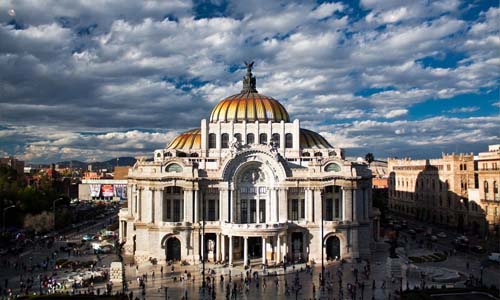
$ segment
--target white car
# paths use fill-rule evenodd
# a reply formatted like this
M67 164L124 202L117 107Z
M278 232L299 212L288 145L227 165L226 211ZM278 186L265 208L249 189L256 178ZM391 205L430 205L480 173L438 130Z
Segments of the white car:
M445 238L448 236L443 232L441 232L437 234L437 237L441 238Z
M490 253L492 254L488 256L488 258L491 262L492 261L500 263L500 253Z

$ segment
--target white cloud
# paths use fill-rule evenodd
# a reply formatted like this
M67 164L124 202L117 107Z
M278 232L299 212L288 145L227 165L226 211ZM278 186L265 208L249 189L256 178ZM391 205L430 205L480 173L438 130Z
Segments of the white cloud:
M199 126L199 119L206 118L217 101L241 90L242 60L256 60L257 90L281 101L293 118L300 118L304 124L316 126L348 146L370 146L370 136L353 128L364 128L369 119L403 119L419 103L430 101L452 101L456 95L472 94L481 99L484 90L490 90L497 86L500 42L498 26L499 8L493 7L483 12L474 20L463 20L458 0L433 1L365 0L360 3L369 15L361 20L347 3L331 2L318 5L312 1L293 2L260 0L231 2L219 17L207 18L195 17L196 5L189 1L108 1L99 5L82 0L68 2L19 0L0 2L0 12L13 7L16 11L16 25L5 25L13 20L8 14L0 14L0 135L7 139L0 151L22 154L22 148L33 157L43 158L43 148L48 153L74 153L83 157L93 155L78 141L85 141L102 150L99 155L121 151L129 153L153 147L135 135L117 137L114 133L131 132L138 128L151 132L173 132ZM409 146L394 140L395 132L425 136L433 130L412 132L413 128L400 127L370 123L377 128L387 128L376 136L386 148L395 150ZM45 128L55 126L47 135L19 132L30 124ZM449 63L447 54L458 52L463 58L444 67L426 63L429 59ZM482 105L470 102L450 105L450 110ZM108 147L105 140L127 145L127 149ZM138 142L137 147L125 143L125 137ZM92 132L92 138L74 132ZM465 134L449 131L451 137ZM150 135L151 140L162 137ZM15 128L14 132L2 127ZM457 122L449 126L462 126Z
M388 119L394 118L401 117L407 114L408 112L408 110L406 109L397 109L395 110L391 110L386 113L384 117Z
M447 112L452 113L468 113L477 111L481 108L477 106L471 106L469 107L461 107L452 109L447 111Z

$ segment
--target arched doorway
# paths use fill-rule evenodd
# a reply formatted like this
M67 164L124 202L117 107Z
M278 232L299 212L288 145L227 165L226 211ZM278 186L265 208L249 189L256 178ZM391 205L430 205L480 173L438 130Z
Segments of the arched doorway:
M333 236L328 237L326 241L326 254L327 260L335 259L340 258L340 240L337 236L331 235Z
M167 239L165 250L166 252L166 257L167 261L171 260L173 261L177 261L181 259L181 244L178 238L174 237L172 237Z

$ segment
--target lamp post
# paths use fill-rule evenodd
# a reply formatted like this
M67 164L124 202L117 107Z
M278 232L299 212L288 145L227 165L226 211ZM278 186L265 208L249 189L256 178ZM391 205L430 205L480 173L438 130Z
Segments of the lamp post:
M323 290L324 288L324 268L325 270L324 263L324 252L325 248L324 239L324 215L323 217L324 210L323 205L324 207L323 195L323 191L321 191L321 200L320 198L321 204L321 238L322 242L321 249L321 280L320 284Z
M17 207L14 205L10 205L12 206L9 206L3 209L3 219L2 217L3 224L2 229L2 233L5 233L6 221L5 222L6 216L6 211L9 209Z
M60 198L54 200L53 203L53 224L54 222L53 226L55 232L56 229L56 203L59 201L65 200L64 199L60 197Z

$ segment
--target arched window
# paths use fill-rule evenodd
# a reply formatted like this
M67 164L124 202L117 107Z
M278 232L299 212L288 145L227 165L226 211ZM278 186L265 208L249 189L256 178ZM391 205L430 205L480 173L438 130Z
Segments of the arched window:
M325 167L325 171L328 172L337 172L341 171L341 167L337 164L335 163L331 163L329 164Z
M488 182L486 181L484 181L484 192L486 195L489 191Z
M253 133L249 133L248 132L247 137L246 143L249 144L254 144L255 142L255 138Z
M459 167L461 171L463 170L463 166L464 165L460 164L460 167Z
M166 167L166 172L180 172L182 171L182 167L178 164L174 163L169 165Z
M303 152L302 156L307 157L311 156L310 155L310 153L308 152Z
M322 157L322 153L321 152L317 152L313 154L315 155L313 156L318 157Z
M285 148L293 148L293 135L291 133L287 133L285 136Z
M229 148L229 135L226 133L225 133L221 135L221 148Z
M280 135L277 133L273 133L275 134L272 134L271 140L274 142L276 147L279 148L280 146Z
M263 133L262 132L259 136L259 144L266 144L267 142L267 134Z
M239 142L241 142L242 141L242 137L240 133L236 133L235 135L234 133L234 138Z
M198 153L192 153L191 152L190 157L199 157Z
M463 170L467 170L467 165L465 163L463 166Z
M210 133L208 137L208 147L209 149L213 149L216 148L216 134L212 133Z

